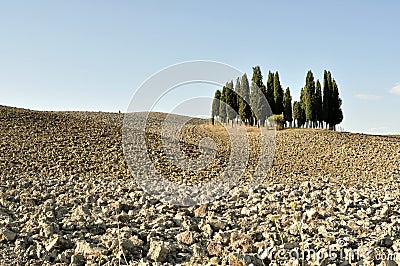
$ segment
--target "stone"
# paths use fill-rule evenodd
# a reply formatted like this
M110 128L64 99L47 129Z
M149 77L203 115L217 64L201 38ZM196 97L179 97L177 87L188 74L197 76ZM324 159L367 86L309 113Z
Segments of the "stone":
M383 237L383 238L379 240L379 246L383 247L387 247L388 248L392 246L393 244L393 240L389 237L391 236L387 236Z
M71 256L71 261L70 266L84 266L85 264L85 260L83 256L84 255L78 254L74 255Z
M218 256L222 256L223 250L223 246L221 244L214 242L212 242L207 245L207 249L210 256L214 255L220 257Z
M299 226L297 222L292 224L288 227L288 232L293 235L297 235L299 230Z
M305 181L301 183L301 187L306 189L310 189L311 187L311 182L309 181Z
M384 260L378 265L381 266L398 266L398 263L392 260Z
M205 205L202 205L196 209L195 208L194 213L195 217L205 217L207 214L207 209L208 205L207 204L203 204Z
M206 224L200 228L204 233L206 237L211 238L213 234L213 231L210 224Z
M231 245L234 250L240 249L242 252L247 253L251 253L256 250L253 250L253 242L251 237L247 235L235 232L231 234L230 239L230 247Z
M229 245L228 244L231 240L231 233L229 232L219 232L214 235L214 240L215 240L225 245Z
M194 234L190 231L185 231L185 232L178 234L176 237L179 242L189 245L192 245L194 242Z
M307 220L309 221L313 219L313 218L317 216L318 213L317 213L316 209L312 208L308 210L306 210L306 212Z
M136 247L142 247L143 245L143 241L136 236L132 236L128 239L132 242L132 246L135 248Z
M14 232L8 229L2 229L1 232L1 239L3 239L10 242L15 240L17 236L18 235Z
M219 265L221 261L218 257L211 257L209 261L210 264L213 265Z
M243 207L241 210L240 214L243 215L247 216L250 215L250 209L246 207Z
M50 252L54 250L59 250L61 251L72 248L74 245L69 239L65 239L64 237L58 235L51 239L50 241L46 246L46 250Z
M77 241L74 253L77 254L81 254L86 258L90 256L100 257L102 255L106 254L107 252L104 248L98 247L95 246L85 241Z
M214 231L218 232L220 230L224 230L226 227L226 222L223 221L219 219L211 219L209 222L209 223Z
M15 240L15 248L16 252L19 252L24 251L22 250L26 248L26 244L27 244L25 240L27 239L24 238L19 238Z
M169 243L161 241L151 241L150 243L150 247L148 252L147 257L153 261L158 262L163 262L165 261L167 256L171 250L171 247Z
M66 256L64 253L60 253L59 255L58 253L57 259L59 262L64 263L69 263L70 261Z
M197 244L195 244L191 246L192 252L193 250L193 256L196 257L202 257L206 256L206 253L204 249L201 245Z
M385 216L388 215L390 209L388 205L384 205L381 210L380 213L381 216Z
M130 239L122 239L121 244L121 246L122 248L130 253L138 252L138 249L142 249L141 248L143 244L143 241L135 237L131 237Z
M287 250L292 250L298 247L299 247L299 243L295 242L291 242L287 243L284 243L284 244L283 248Z
M246 266L245 262L239 258L238 257L236 254L230 254L228 257L228 261L230 266Z

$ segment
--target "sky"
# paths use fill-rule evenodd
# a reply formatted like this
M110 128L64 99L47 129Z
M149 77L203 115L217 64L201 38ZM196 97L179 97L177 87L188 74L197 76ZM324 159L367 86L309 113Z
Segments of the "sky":
M209 60L225 63L251 75L253 66L260 65L265 78L269 70L279 71L282 87L290 87L294 99L298 99L307 71L311 69L316 79L322 80L324 69L330 70L338 84L343 104L344 120L340 126L346 131L373 134L400 134L400 68L399 1L162 1L76 1L17 1L0 1L0 104L38 110L126 111L133 93L150 76L171 65L192 60ZM196 86L192 84L188 87L193 94L213 96L216 86ZM180 100L186 93L178 93L159 103L158 110L170 111L173 99Z

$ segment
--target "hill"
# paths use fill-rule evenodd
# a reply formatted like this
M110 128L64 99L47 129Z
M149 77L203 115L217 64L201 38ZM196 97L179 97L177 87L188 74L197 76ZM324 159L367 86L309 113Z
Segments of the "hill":
M148 261L195 264L220 263L262 265L257 253L268 247L303 249L307 248L327 247L343 240L347 245L339 248L367 248L386 255L400 251L399 205L400 164L400 136L377 136L316 130L294 129L277 132L277 143L274 163L264 183L255 191L247 191L235 188L219 200L200 206L181 208L156 201L135 184L124 160L121 137L123 114L96 112L43 112L0 106L0 251L0 260L7 264L15 264L88 262L118 264L130 263L134 265ZM207 132L221 139L221 149L227 149L223 130L206 124L200 120L194 120L184 132L182 149L195 158L198 153L196 135ZM287 257L265 259L264 263L273 262L287 264ZM215 169L203 173L203 177L213 178ZM222 165L225 152L218 153L220 160L214 166ZM155 123L166 115L157 113L153 115ZM326 262L345 262L346 258L331 259ZM255 136L258 129L252 128L250 135ZM252 144L258 143L255 137Z

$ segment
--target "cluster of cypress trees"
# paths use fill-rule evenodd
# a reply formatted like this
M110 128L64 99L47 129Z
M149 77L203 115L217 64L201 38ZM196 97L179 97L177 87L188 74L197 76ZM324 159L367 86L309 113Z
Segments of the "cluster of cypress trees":
M319 79L315 83L313 74L311 70L307 73L305 86L301 91L300 101L295 101L292 108L292 98L289 87L284 91L281 85L278 72L273 73L269 70L266 86L263 82L263 77L259 66L253 67L253 75L251 81L251 86L249 86L249 82L246 74L236 80L235 87L233 81L227 82L223 89L215 91L214 100L212 106L212 124L217 116L220 122L226 123L241 120L247 125L256 125L261 126L265 124L269 115L274 114L273 119L278 120L285 126L291 127L294 120L294 126L298 127L323 128L325 121L325 126L330 129L335 129L335 125L339 124L343 119L343 114L341 108L342 101L339 96L339 90L336 82L331 76L329 71L324 70L324 82L323 95ZM254 89L257 86L259 90ZM264 97L259 93L263 93ZM219 104L222 102L227 104Z
M296 127L320 128L324 128L324 127L335 130L336 125L341 123L343 119L343 113L341 108L342 102L339 96L339 90L335 79L333 79L330 71L324 71L324 76L323 93L318 79L315 83L312 71L310 70L307 74L305 87L301 89L300 102L295 101L293 105L293 117L296 122Z

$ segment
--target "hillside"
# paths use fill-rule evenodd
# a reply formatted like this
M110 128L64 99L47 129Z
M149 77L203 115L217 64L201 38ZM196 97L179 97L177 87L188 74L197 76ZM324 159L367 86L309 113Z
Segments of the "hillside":
M378 254L390 254L400 252L399 194L400 174L400 136L377 136L316 130L293 129L277 132L277 142L274 163L264 183L256 191L250 192L235 188L219 200L201 206L181 208L156 201L139 188L131 177L123 156L121 134L123 114L96 112L43 112L0 106L0 260L6 264L61 263L78 265L85 262L115 265L119 263L135 265L153 261L188 264L227 263L231 265L250 264L263 265L257 254L264 247L275 247L301 249L327 247L343 240L346 245L336 248L371 249ZM222 150L225 146L223 134L217 128L199 123L192 123L183 139L183 149L194 156L198 151L195 144L198 133L207 131L220 138ZM201 175L206 180L214 178L223 163L227 150L218 153L219 162ZM272 261L284 265L288 263L287 258L272 258L264 260L265 265ZM155 122L165 114L154 114ZM348 261L345 257L331 262ZM360 256L359 261L370 261ZM256 136L252 143L257 143Z

